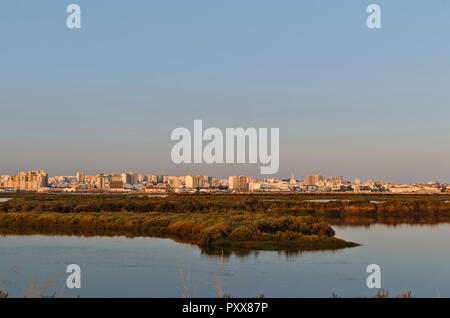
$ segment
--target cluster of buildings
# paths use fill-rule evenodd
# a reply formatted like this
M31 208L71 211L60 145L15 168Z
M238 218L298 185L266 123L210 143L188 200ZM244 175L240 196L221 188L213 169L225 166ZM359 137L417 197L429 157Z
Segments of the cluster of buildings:
M36 192L43 188L46 188L48 185L48 175L45 171L41 170L39 171L19 172L18 174L10 176L8 175L0 175L0 191L5 189L19 191L32 191Z
M156 174L142 174L131 172L127 172L119 174L107 174L87 175L81 171L72 176L61 176L49 177L45 170L21 172L15 175L0 175L0 192L15 192L19 191L30 192L130 192L157 193L214 193L247 192L259 193L276 192L305 192L309 193L320 192L340 192L363 193L381 192L386 193L435 193L450 192L450 185L431 182L424 184L393 184L382 181L369 180L363 184L358 177L352 181L345 180L343 176L329 177L324 178L320 175L309 175L301 180L297 180L293 173L290 179L281 179L271 178L257 179L245 176L232 176L222 179L217 179L210 176L193 175L181 176L172 176Z

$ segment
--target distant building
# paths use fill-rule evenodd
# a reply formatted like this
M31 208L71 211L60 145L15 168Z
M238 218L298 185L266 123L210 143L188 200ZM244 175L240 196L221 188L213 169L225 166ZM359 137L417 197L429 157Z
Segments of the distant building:
M41 189L39 188L44 188L48 187L48 174L42 170L37 171L19 172L19 174L12 176L10 184L15 190L20 191L37 191Z
M169 191L168 186L167 184L163 184L161 185L153 186L149 186L145 188L144 187L144 192L147 193L165 193Z
M291 175L290 181L289 179L289 184L293 186L295 186L297 183L297 179L296 181L295 177L293 172Z
M249 189L249 181L248 177L244 176L230 176L229 179L229 188L230 190L243 191L248 191Z
M185 183L185 177L183 176L169 176L167 179L167 181L168 185L172 188L179 188L184 187Z
M121 175L112 175L111 178L111 180L109 184L109 188L112 189L122 189L124 188L124 184Z
M85 176L85 183L88 184L95 184L96 182L96 176Z
M205 177L197 175L189 175L185 177L185 187L188 188L195 189L200 188L204 188L205 186ZM206 177L206 180L208 180L208 177Z
M323 177L320 175L309 175L305 178L304 183L306 185L319 185L320 182L323 181Z
M122 180L124 184L136 185L139 184L139 175L135 173L131 172L127 172L129 173L123 173L121 174Z
M77 172L76 177L78 183L80 183L84 184L85 182L85 174L82 172Z
M106 175L102 174L97 174L96 176L96 180L97 188L102 190L106 189L107 180L106 179Z
M403 185L398 185L400 186L391 187L389 190L390 192L395 193L412 193L419 192L420 190L420 188L415 186Z
M162 178L159 178L161 177L155 174L148 174L147 177L147 182L150 183L156 184L161 183L162 183Z

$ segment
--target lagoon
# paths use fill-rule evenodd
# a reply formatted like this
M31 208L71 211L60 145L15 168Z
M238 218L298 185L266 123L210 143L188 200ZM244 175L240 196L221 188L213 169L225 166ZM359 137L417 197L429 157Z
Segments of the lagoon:
M169 239L148 238L98 237L89 238L70 236L0 236L0 290L8 291L11 297L22 297L35 277L42 283L54 277L49 287L42 294L63 297L186 297L180 271L182 270L190 297L218 297L214 287L216 274L225 293L237 297L256 297L263 294L267 297L329 297L334 293L343 297L371 296L377 292L366 287L366 266L375 263L382 267L382 287L395 296L410 289L417 297L450 297L450 224L426 225L408 225L390 226L377 224L370 226L333 226L337 237L362 244L362 246L333 251L306 252L297 254L269 251L254 252L245 257L234 254L228 257L206 255L196 246L177 243ZM78 290L68 290L63 288L66 277L66 265L75 263L80 265L83 273L82 288Z

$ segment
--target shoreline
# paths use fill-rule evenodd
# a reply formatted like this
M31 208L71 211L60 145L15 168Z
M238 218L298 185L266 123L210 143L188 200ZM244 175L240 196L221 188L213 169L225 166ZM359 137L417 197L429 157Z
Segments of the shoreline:
M160 197L120 195L97 195L91 196L72 194L61 195L39 194L9 194L10 201L0 203L0 234L35 234L97 236L116 236L169 238L178 242L196 245L205 251L214 253L220 250L247 252L261 250L294 251L302 251L338 249L358 246L358 242L349 242L336 238L332 225L371 224L381 221L388 224L413 223L432 224L443 220L450 221L450 202L448 197L438 196L400 196L368 195L352 196L351 200L344 194L330 196L318 195L229 195L225 196L203 195L170 195L164 198Z
M325 223L311 223L311 228L317 228L316 233L305 233L286 230L273 233L264 232L252 233L247 232L243 226L237 226L233 229L227 229L227 224L221 220L213 217L204 219L210 226L200 226L195 230L195 226L199 221L172 214L162 222L160 213L97 213L85 213L81 214L67 213L62 214L45 212L41 213L17 212L19 213L0 213L0 235L61 235L91 237L104 237L125 236L130 238L141 237L168 238L180 243L184 243L198 246L205 252L212 254L223 251L226 253L264 250L299 252L317 250L332 250L358 246L359 244L342 240L334 237L334 230Z

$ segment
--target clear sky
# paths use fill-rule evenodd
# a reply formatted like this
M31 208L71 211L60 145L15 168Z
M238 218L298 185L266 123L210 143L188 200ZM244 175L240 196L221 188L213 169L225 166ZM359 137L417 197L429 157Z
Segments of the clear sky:
M450 183L450 2L446 0L343 1L255 0L161 0L157 1L55 0L31 1L1 0L0 8L0 174L11 174L21 170L44 169L51 175L70 175L80 170L87 173L133 171L144 173L188 174L197 173L219 176L243 173L257 177L260 165L176 165L171 162L170 132L177 127L193 128L193 119L202 119L205 127L280 127L280 169L277 177L288 177L292 171L300 178L310 173L402 182L437 180ZM366 27L366 6L377 2L382 8L382 29L372 31ZM80 4L82 11L82 29L69 31L66 26L66 7L71 3Z

